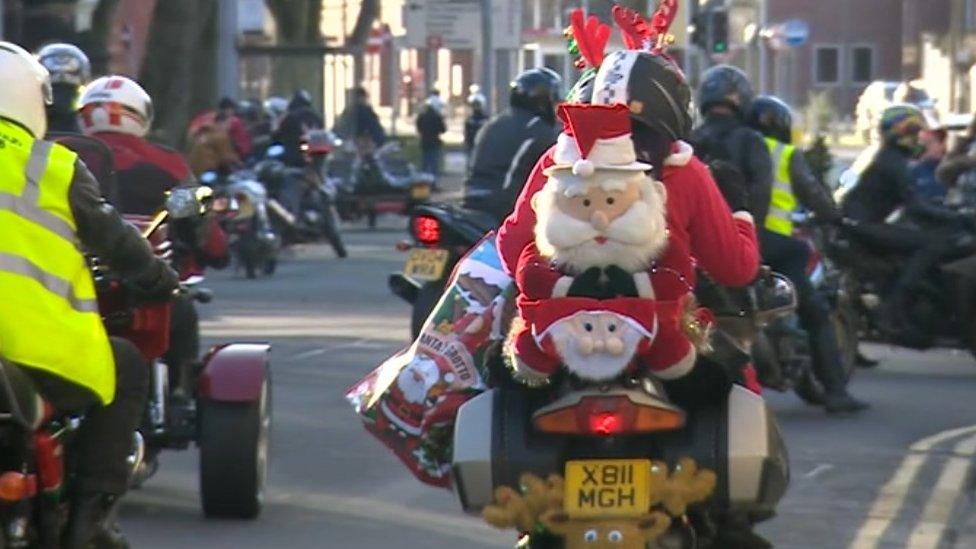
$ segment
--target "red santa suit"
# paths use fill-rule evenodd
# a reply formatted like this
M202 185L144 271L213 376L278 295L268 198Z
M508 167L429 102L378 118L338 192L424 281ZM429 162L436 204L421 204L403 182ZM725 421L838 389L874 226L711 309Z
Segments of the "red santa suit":
M675 379L689 373L693 366L684 343L674 345L679 339L664 334L680 330L681 310L695 283L695 269L700 268L718 283L726 286L741 287L755 279L759 265L758 245L751 216L746 212L731 213L706 166L695 158L691 146L683 142L675 142L671 156L666 159L662 180L667 193L666 214L669 236L667 248L647 273L656 300L660 302L666 330L658 334L660 358L643 357L646 365L664 379ZM515 276L522 294L519 298L521 310L535 301L564 295L572 281L538 254L534 244L536 216L531 204L532 197L544 186L548 178L545 172L556 164L554 147L539 160L519 198L514 211L505 221L499 232L497 243L505 268ZM515 352L524 351L528 358L533 351L528 336L515 337ZM543 354L530 358L540 364L539 373L544 374L554 363Z

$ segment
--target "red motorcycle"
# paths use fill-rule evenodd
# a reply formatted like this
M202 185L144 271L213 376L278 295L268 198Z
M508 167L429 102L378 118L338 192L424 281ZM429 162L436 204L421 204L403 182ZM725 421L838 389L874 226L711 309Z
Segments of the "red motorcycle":
M260 344L223 344L211 348L202 359L189 395L172 391L169 382L169 366L162 360L169 346L171 303L141 303L125 282L114 275L110 266L95 265L95 277L100 307L107 330L112 335L127 338L137 346L151 365L149 396L139 435L144 447L134 473L133 484L141 484L155 473L158 453L166 449L181 450L196 442L200 449L200 481L203 510L208 517L255 518L261 510L267 467L270 421L269 345ZM176 189L168 198L167 209L153 218L133 217L127 219L140 228L159 254L166 255L171 251L166 229L168 219L200 215L202 201L210 198L210 188ZM211 295L205 290L185 286L181 291L201 302L209 302Z

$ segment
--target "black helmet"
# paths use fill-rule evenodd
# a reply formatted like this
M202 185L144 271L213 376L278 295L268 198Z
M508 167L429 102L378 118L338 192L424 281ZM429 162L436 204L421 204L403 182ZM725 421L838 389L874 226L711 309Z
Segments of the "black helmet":
M741 115L747 111L754 97L754 91L747 75L741 70L736 67L728 65L720 65L710 69L704 73L698 92L698 107L701 113L705 114L714 106L722 105L732 109Z
M50 72L52 84L67 84L75 86L83 86L91 80L91 68L89 59L83 51L74 45L63 43L54 43L43 47L37 54L38 61Z
M783 143L789 144L792 140L792 130L793 118L791 109L786 103L774 96L760 96L753 100L746 116L747 124L767 137L773 138Z
M592 86L592 103L597 104L625 103L629 106L632 119L656 131L672 141L686 138L692 127L692 119L690 111L691 91L684 75L678 66L664 56L633 50L611 52L603 62Z
M520 108L538 115L551 122L555 122L555 107L561 98L562 79L556 72L547 68L533 68L525 71L518 75L510 84L510 105L515 108Z

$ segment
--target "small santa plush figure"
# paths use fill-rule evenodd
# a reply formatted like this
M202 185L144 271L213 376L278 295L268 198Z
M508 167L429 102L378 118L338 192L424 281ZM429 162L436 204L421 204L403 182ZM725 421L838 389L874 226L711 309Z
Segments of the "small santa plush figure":
M686 332L688 302L692 288L683 274L688 258L679 250L670 250L665 187L648 174L652 166L636 161L628 108L623 105L563 104L557 110L565 128L553 152L555 164L545 171L548 181L531 201L536 214L535 241L523 250L516 269L519 314L507 347L509 360L517 376L528 383L543 382L563 364L586 379L611 379L630 369L646 370L665 380L681 377L693 367L697 353Z

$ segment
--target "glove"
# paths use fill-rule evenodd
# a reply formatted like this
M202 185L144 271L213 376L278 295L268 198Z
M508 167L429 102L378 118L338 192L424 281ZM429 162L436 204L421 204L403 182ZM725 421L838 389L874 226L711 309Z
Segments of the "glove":
M574 279L568 291L568 297L584 297L596 299L604 299L604 295L606 291L601 280L603 273L602 269L596 267L592 267Z
M162 302L169 301L180 286L180 280L178 274L167 264L161 260L156 260L156 267L154 275L135 282L136 290L140 295L140 298L145 301L156 302Z
M605 299L611 299L617 297L638 297L638 291L632 274L614 265L606 268L605 272L608 279L606 286Z

